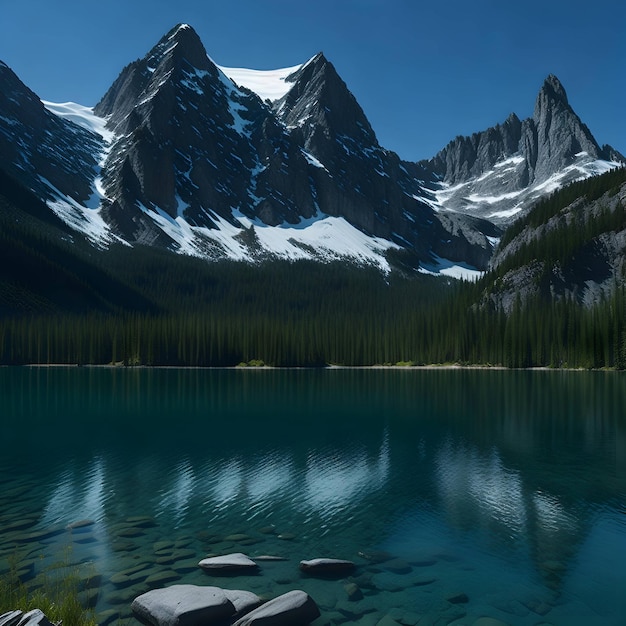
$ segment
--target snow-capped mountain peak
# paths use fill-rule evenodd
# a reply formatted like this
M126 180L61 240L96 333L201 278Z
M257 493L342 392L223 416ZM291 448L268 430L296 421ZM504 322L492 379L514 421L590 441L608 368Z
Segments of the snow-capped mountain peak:
M112 241L159 246L209 259L229 257L254 261L272 257L327 259L343 257L389 270L389 257L406 254L410 266L428 272L473 275L486 268L503 225L528 208L540 196L573 179L597 173L622 161L622 157L608 148L600 148L569 105L565 91L556 77L549 76L539 93L533 117L522 121L513 114L502 124L470 137L458 137L429 162L409 163L380 146L365 113L330 61L321 52L302 64L275 70L255 70L217 66L209 57L197 33L188 24L179 24L168 32L145 56L126 66L94 109L71 103L42 103L4 64L0 64L0 156L3 169L33 190L67 223L100 245Z

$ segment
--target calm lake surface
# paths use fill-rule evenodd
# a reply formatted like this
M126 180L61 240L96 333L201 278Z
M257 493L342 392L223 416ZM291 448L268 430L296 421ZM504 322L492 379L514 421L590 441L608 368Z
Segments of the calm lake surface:
M385 625L470 624L486 616L510 625L626 625L626 375L618 373L445 370L216 370L57 368L0 368L0 572L15 567L26 582L62 562L79 570L85 586L83 599L95 605L101 625L129 617L132 598L148 589L180 582L251 590L269 598L299 587L309 592L323 611L318 624L358 623L373 626L388 614ZM196 565L204 556L232 552L285 557L286 561L262 562L256 576L210 577ZM358 564L349 587L346 579L322 580L300 575L298 561L317 557L346 558Z

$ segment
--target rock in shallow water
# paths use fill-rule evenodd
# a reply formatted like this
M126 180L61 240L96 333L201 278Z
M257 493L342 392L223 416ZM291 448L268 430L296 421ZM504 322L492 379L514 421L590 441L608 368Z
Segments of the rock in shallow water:
M139 618L155 626L205 626L211 623L227 620L236 613L235 606L222 589L215 587L204 587L193 585L174 585L170 587L153 590L139 596L132 602L131 609Z
M409 573L412 571L412 567L405 561L399 558L395 558L384 562L382 567L387 570L395 574L400 574L400 575Z
M252 592L241 590L230 590L224 589L224 592L227 597L233 604L235 608L236 617L240 617L259 607L262 603L261 598Z
M304 560L300 562L300 570L310 575L333 576L339 576L349 573L355 569L355 565L352 561L328 558L318 558L310 560Z
M247 572L258 569L258 565L251 559L247 556L241 553L234 553L226 555L206 558L197 563L204 570L214 574L226 573L227 574L242 572Z
M320 616L320 611L313 599L305 591L295 590L282 595L266 603L235 622L234 626L295 626L308 624Z
M460 592L454 592L446 595L445 599L452 604L463 604L469 602L469 598L466 593Z
M358 601L363 599L363 594L357 584L350 582L344 585L344 589L348 597L348 600L353 601Z

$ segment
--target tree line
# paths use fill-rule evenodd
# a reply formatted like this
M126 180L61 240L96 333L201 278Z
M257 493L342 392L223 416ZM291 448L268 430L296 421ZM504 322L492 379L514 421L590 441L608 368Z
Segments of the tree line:
M110 364L160 366L233 366L244 364L317 367L335 364L349 366L452 363L514 367L626 368L626 297L623 284L616 284L612 294L588 309L571 299L538 297L518 304L509 312L478 304L506 268L538 258L562 260L601 232L626 228L624 206L565 224L543 240L533 241L475 284L407 272L384 275L376 268L339 262L267 261L259 265L228 261L211 262L152 248L118 246L100 252L55 221L43 219L47 211L30 197L18 201L0 193L0 364ZM599 197L617 188L626 178L622 169L556 193L511 229L523 229L525 224L557 213L575 196ZM26 203L31 211L19 211L14 207Z

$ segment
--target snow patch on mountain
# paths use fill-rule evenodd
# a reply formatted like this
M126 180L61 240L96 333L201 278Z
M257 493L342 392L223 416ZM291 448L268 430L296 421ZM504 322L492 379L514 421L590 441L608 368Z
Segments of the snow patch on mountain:
M242 68L235 68L220 66L217 67L239 87L244 87L257 94L263 101L268 100L274 102L284 97L295 84L285 80L290 76L302 68L305 64L301 64L291 67L273 70L258 70Z
M309 258L327 260L350 258L364 264L378 265L385 272L391 271L384 254L390 248L399 248L399 246L385 239L369 236L353 226L343 218L329 216L319 212L311 218L303 219L297 224L285 223L279 226L269 226L258 220L252 220L244 215L235 213L237 220L246 228L254 228L254 232L263 249L279 257L287 259L305 259Z
M75 230L84 234L90 242L98 248L104 249L115 242L130 245L121 238L113 233L102 217L98 208L92 209L85 207L69 196L65 195L45 178L40 177L41 182L45 184L54 195L56 199L47 201L47 205L58 217Z
M432 264L420 264L419 273L434 275L447 276L452 278L470 281L476 281L485 273L466 263L462 263L454 262L444 258L434 255Z
M618 167L623 167L623 164L615 161L595 160L588 160L588 156L586 152L581 152L576 155L578 158L576 162L560 171L555 173L546 180L532 189L534 193L542 193L549 194L572 182L583 180L589 177L599 175Z
M516 154L497 163L489 170L464 182L454 185L443 182L437 183L435 189L430 190L431 198L426 197L421 199L434 209L462 213L491 220L497 223L506 225L534 202L573 182L604 173L623 164L613 161L609 161L591 158L587 152L576 153L573 163L553 174L548 178L521 189L510 190L510 177L518 167L524 167L524 157Z
M81 105L73 102L57 103L46 101L42 101L45 107L51 112L60 117L70 121L87 130L100 136L108 144L114 139L114 133L106 128L107 120L95 115L92 108Z
M104 142L92 184L92 194L82 207L65 196L57 208L60 218L68 208L60 205L68 205L70 213L75 213L78 207L89 210L88 214L79 210L83 218L87 218L88 223L94 220L98 221L95 229L89 228L83 229L79 227L78 229L87 234L102 245L111 240L123 240L118 237L114 237L103 228L102 218L92 211L100 208L103 200L107 199L102 180L101 171L112 147L116 134L106 128L107 120L94 114L93 109L73 102L57 103L46 101L41 101L50 112L75 124L101 137Z

